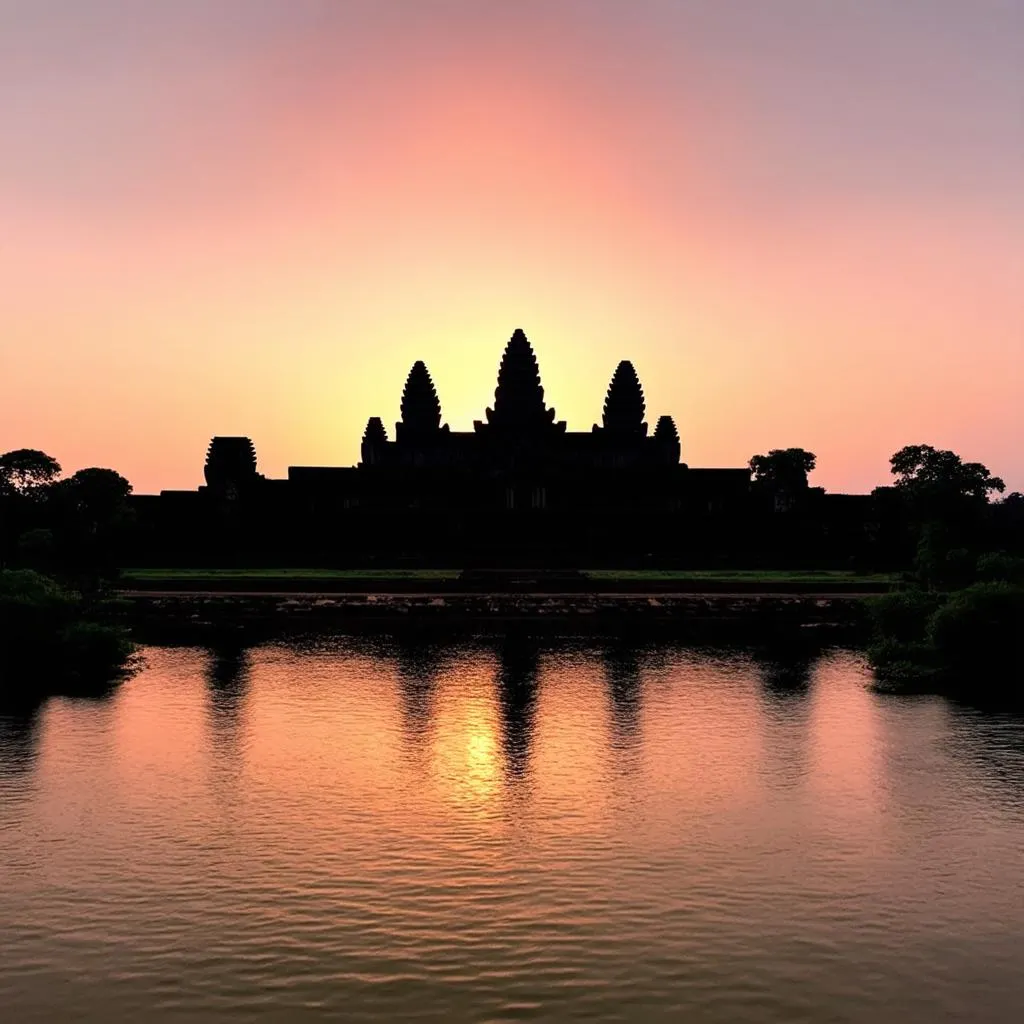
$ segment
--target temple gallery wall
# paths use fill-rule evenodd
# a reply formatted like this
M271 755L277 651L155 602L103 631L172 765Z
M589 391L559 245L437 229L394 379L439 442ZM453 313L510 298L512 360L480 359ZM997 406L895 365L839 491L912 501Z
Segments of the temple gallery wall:
M293 466L283 480L260 475L255 447L248 437L213 437L206 456L205 485L194 491L168 491L136 498L138 560L176 563L381 564L385 561L458 564L536 561L545 565L645 563L655 559L666 564L727 564L784 558L799 538L803 557L854 557L870 543L877 547L880 515L878 495L827 495L813 487L795 496L769 495L752 486L749 468L695 468L683 463L680 438L672 415L661 414L650 428L642 385L630 361L619 362L609 384L600 424L585 432L569 431L546 400L536 356L523 330L516 330L501 355L493 403L466 433L449 430L427 365L418 360L410 370L401 398L401 416L391 435L380 417L370 417L362 439L360 462L352 467Z

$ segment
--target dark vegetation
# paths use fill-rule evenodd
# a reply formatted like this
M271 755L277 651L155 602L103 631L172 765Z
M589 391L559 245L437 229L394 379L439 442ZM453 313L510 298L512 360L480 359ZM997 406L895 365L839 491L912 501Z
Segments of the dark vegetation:
M25 449L0 454L0 568L31 568L61 576L81 589L94 589L116 576L123 540L128 534L132 519L130 482L112 469L85 468L62 480L60 464L43 452Z
M874 491L875 509L849 558L824 562L800 550L801 538L814 536L821 489L808 486L817 457L802 448L776 449L750 459L749 523L781 523L757 536L788 537L786 546L764 551L749 567L658 564L583 570L580 576L598 589L680 586L681 590L734 588L743 592L825 587L856 593L891 585L895 592L870 600L873 634L869 654L882 689L893 691L952 691L984 697L1021 698L1024 669L1024 497L1016 493L998 500L1005 486L981 464L965 462L954 453L916 444L900 450L890 460L895 484ZM292 583L292 588L331 581L342 590L349 580L355 590L372 582L454 584L462 566L449 562L374 567L322 564L307 569L255 564L253 568L189 567L120 569L135 549L136 513L128 481L110 469L86 469L64 478L55 459L27 448L0 456L0 662L3 694L8 697L100 686L120 678L130 660L131 646L117 626L110 594L120 579L130 587L218 580L226 586ZM408 431L434 429L438 415L426 369L410 378L408 403L424 412L408 416ZM618 402L607 414L611 423L636 419L635 385L628 366L619 369ZM255 457L250 444L242 453L254 469Z
M808 475L816 467L816 455L801 448L774 449L765 454L754 455L749 462L749 468L752 474L754 489L771 498L775 509L780 511L794 509L805 499L809 488Z
M131 488L124 478L110 469L84 469L63 480L58 462L40 451L24 449L0 455L0 702L29 703L52 693L95 693L122 679L130 663L133 647L124 630L111 622L108 586L115 576L119 537L132 517L127 503Z
M888 692L925 692L944 691L982 700L998 699L1024 705L1024 587L1006 582L978 582L954 592L915 590L884 595L870 601L875 636L869 648L869 657L878 674L878 688Z
M955 453L914 445L893 455L892 469L918 543L907 589L874 599L871 603L874 636L868 651L882 690L893 692L947 691L970 698L1024 704L1024 555L985 548L992 536L991 522L994 511L1015 527L1003 539L1020 541L1022 501L1020 494L1011 495L994 509L989 494L1003 491L1004 484L979 463L964 463Z
M108 621L108 611L102 602L88 598L32 570L2 570L0 574L0 702L3 706L30 704L50 694L91 694L103 692L125 675L129 668L133 647L124 629Z

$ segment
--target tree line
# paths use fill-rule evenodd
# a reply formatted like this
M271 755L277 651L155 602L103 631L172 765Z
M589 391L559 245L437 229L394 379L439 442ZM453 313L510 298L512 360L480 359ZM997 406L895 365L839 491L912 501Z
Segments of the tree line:
M79 586L94 587L102 577L116 568L118 540L133 516L128 500L132 490L130 482L111 468L84 468L63 479L61 466L52 456L34 449L20 449L0 454L0 569L13 565L56 571L74 577Z
M126 479L111 469L86 468L63 479L60 463L46 453L30 449L20 449L0 455L0 706L32 705L50 693L94 693L103 691L129 670L134 648L125 630L113 622L102 589L102 580L116 571L119 537L132 516L128 503L131 487Z
M883 685L893 689L932 689L959 686L969 676L976 692L1024 692L1024 495L1005 492L1005 483L981 463L964 461L957 453L922 444L901 447L890 459L891 484L872 493L890 509L895 505L912 542L900 589L876 601L872 607L875 635L868 652ZM133 650L127 637L105 614L104 582L119 572L123 538L132 529L131 484L115 470L89 467L64 478L58 461L40 450L20 449L0 454L0 698L21 695L47 685L47 677L61 677L63 686L113 679L125 670ZM786 448L751 457L752 494L781 519L812 507L821 490L808 485L817 457L803 448Z

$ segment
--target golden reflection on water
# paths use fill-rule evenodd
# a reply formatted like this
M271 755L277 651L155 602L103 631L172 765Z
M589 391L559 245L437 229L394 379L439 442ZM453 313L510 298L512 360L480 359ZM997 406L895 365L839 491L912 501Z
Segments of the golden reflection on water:
M502 775L495 708L474 692L460 708L445 707L438 724L432 755L434 778L440 785L445 800L465 810L493 814L495 802L499 799Z
M1024 731L1017 721L959 711L936 698L897 703L875 696L862 658L846 652L801 657L506 640L455 645L322 638L303 645L148 651L148 668L103 702L54 700L26 719L0 717L0 919L8 924L0 996L17 1021L57 1019L82 1006L91 1019L258 1017L270 1007L328 1019L504 1019L528 1012L543 1019L614 1016L631 1019L786 1020L852 1016L924 1021L961 1012L980 991L999 1013L1024 999L1019 851L1024 840Z

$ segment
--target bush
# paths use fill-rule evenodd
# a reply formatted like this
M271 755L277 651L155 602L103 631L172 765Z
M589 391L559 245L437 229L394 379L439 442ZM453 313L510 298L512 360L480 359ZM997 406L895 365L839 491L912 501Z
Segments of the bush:
M125 631L115 626L86 621L73 623L65 628L60 635L58 647L59 657L58 667L62 678L69 683L89 690L111 683L123 675L135 648Z
M920 583L927 587L953 588L967 586L976 578L976 560L970 551L964 548L945 550L922 541L915 559L915 572Z
M0 570L0 609L4 602L16 603L26 601L32 602L45 600L59 596L67 597L69 593L52 579L32 570Z
M32 570L0 570L0 651L13 652L48 640L74 618L78 601L77 596L69 592L50 579Z
M876 681L873 688L878 692L893 694L925 694L934 693L941 687L942 671L931 664L910 660L899 660L876 668Z
M37 528L24 532L19 536L17 544L17 558L22 565L38 569L44 569L53 565L55 557L54 537L51 529Z
M982 582L1001 582L1017 584L1024 584L1024 558L1012 556L1002 552L995 552L982 555L977 559L977 579Z
M876 640L884 639L904 643L924 640L929 619L942 601L938 595L918 590L908 590L883 595L869 600L868 605Z
M868 649L869 659L877 674L877 688L886 692L920 692L944 690L980 698L1024 699L1024 587L1003 583L978 583L946 597L916 590L886 595L869 602L875 635Z
M133 648L126 634L118 628L96 620L102 608L89 608L78 594L31 570L0 571L0 697L13 701L31 701L55 692L79 692L110 684L126 672Z
M933 692L942 672L933 649L922 640L901 641L891 637L880 637L868 647L868 658L876 673L876 689L883 692L898 693Z
M939 575L938 581L941 585L954 588L968 586L976 579L976 558L967 548L955 548L946 553Z
M920 664L934 663L934 652L930 645L922 641L914 641L902 642L890 637L877 640L868 647L869 658L874 666L882 668L905 662L912 662Z
M963 679L982 677L982 686L1003 689L1006 684L1019 689L1024 678L1024 588L1004 583L979 583L951 596L933 615L928 625L927 638L943 666Z

